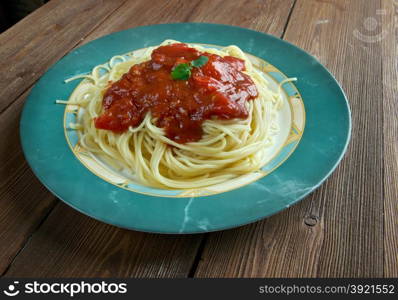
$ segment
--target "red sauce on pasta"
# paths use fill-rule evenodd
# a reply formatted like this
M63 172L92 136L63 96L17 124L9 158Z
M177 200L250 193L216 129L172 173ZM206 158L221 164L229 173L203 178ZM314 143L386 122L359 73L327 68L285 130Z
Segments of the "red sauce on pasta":
M156 125L164 129L167 137L179 143L193 142L201 139L203 131L202 124L205 120L214 119L228 120L236 118L245 119L249 116L244 102L257 98L258 93L257 89L251 78L244 73L245 65L243 60L230 56L223 57L205 52L201 52L184 44L180 43L158 47L154 50L149 61L132 66L128 72L123 75L121 79L111 84L107 89L103 97L103 103L104 113L95 119L95 128L109 130L118 133L126 131L130 126L135 127L140 124L149 111L156 120ZM207 56L209 61L200 67L192 67L190 77L186 80L177 80L172 78L171 73L176 66L183 63L189 63L201 56Z

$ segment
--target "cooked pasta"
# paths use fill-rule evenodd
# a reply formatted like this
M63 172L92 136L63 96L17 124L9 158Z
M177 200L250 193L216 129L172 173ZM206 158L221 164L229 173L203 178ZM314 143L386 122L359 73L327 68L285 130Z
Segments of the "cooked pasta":
M135 53L111 57L110 62L95 67L91 73L77 76L68 80L72 80L80 78L84 79L73 92L68 101L57 101L60 103L78 105L79 109L77 124L68 124L78 131L80 145L114 168L129 173L143 184L153 187L176 189L198 188L220 183L260 169L269 158L265 155L267 147L271 145L279 129L276 121L277 111L283 103L280 91L272 91L267 81L258 70L254 68L246 55L237 46L230 46L220 49L211 48L193 44L187 45L201 53L212 54L222 57L234 57L244 61L244 72L254 83L257 90L255 99L243 103L247 113L247 118L233 118L229 119L212 116L201 123L201 139L182 142L175 136L170 136L160 124L159 118L155 116L150 109L146 111L142 120L135 126L129 126L128 130L122 131L99 129L95 122L107 109L104 104L106 92L112 83L117 82L134 66L149 61L154 50L160 46L170 45L180 43L172 40L167 40L160 45Z

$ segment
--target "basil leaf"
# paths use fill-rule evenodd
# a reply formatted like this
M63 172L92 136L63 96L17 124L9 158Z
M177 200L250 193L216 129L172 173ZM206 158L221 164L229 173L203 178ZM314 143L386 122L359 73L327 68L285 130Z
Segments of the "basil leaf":
M183 63L179 64L173 69L171 73L172 79L177 80L188 80L191 74L191 66L187 63Z
M206 64L208 60L208 56L200 56L199 58L189 63L183 63L179 64L173 69L171 73L172 79L177 80L188 80L191 75L191 71L192 67L200 67Z
M193 61L191 61L191 65L194 67L200 67L206 64L208 60L208 57L206 56L200 56L199 58Z

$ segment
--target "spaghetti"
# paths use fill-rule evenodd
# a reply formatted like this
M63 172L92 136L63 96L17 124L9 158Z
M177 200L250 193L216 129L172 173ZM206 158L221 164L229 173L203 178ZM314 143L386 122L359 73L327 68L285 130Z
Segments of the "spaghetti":
M114 168L132 174L140 183L154 187L176 189L200 188L220 183L260 169L268 159L265 153L266 148L271 145L279 129L276 122L276 113L282 104L281 91L272 91L267 81L253 66L245 54L237 46L231 46L220 49L210 48L189 44L189 48L209 57L234 58L244 63L241 75L237 75L242 82L247 77L247 82L254 82L256 90L249 88L240 90L239 98L233 100L241 106L243 114L232 114L230 118L220 113L214 113L214 104L210 103L213 110L207 118L199 119L200 130L194 135L183 136L193 127L185 127L181 122L172 132L163 119L164 115L150 107L143 108L133 103L133 107L142 112L142 119L135 115L134 122L130 112L128 121L121 119L106 123L98 124L106 115L116 115L109 112L113 101L106 101L112 87L136 66L153 60L153 53L162 46L173 45L186 45L168 39L160 45L130 54L113 57L108 63L97 66L88 74L72 77L66 81L84 78L71 95L68 101L56 101L60 103L79 106L78 123L69 125L79 132L80 145ZM179 57L179 63L184 64L190 63L186 58ZM191 75L203 74L198 70L194 70ZM215 90L221 89L215 84ZM167 115L168 121L173 116ZM190 120L195 119L190 115ZM214 94L210 99L214 100Z

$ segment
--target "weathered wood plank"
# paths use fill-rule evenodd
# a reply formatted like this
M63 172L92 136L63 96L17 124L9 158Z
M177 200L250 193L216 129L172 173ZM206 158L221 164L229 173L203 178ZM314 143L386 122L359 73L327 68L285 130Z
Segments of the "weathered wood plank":
M35 177L25 161L22 152L19 140L19 114L23 101L21 100L4 112L0 119L0 134L6 143L2 143L0 150L0 192L0 275L4 272L16 254L23 246L28 238L37 227L42 219L54 205L55 199ZM26 93L20 98L26 98Z
M96 221L77 212L64 204L59 204L28 244L11 266L6 276L23 277L27 276L40 277L165 277L185 277L188 273L200 241L200 236L171 236L138 232L125 230Z
M372 277L383 276L383 143L383 103L380 98L382 94L380 43L366 43L355 37L354 30L363 30L363 23L366 17L375 15L376 11L380 6L380 1L306 0L298 0L293 11L285 35L285 39L303 48L314 55L334 73L346 91L352 108L353 125L352 140L347 154L341 165L323 186L300 203L283 212L264 221L250 226L211 235L196 273L197 277ZM388 230L393 231L391 225Z
M149 3L142 1L135 1L129 2L119 8L117 13L111 15L104 24L102 24L100 30L93 31L83 42L87 42L109 33L134 27L159 23L190 22L201 22L220 23L245 27L266 32L275 35L280 35L282 32L294 0L272 1L247 1L233 0L227 2L223 0L183 1L185 0L168 1L156 0Z
M0 113L29 87L54 63L70 50L109 15L126 0L103 1L89 0L84 1L78 0L63 1L59 0L52 0L0 35L0 71L2 75L0 81Z
M23 156L19 140L19 119L24 100L28 94L25 90L53 63L62 56L87 34L110 13L124 2L117 0L112 3L108 2L92 13L93 19L88 18L89 10L93 7L94 1L86 1L80 5L73 3L73 9L68 7L67 3L60 1L52 1L30 15L4 33L0 35L0 68L2 75L0 82L0 111L6 108L1 114L0 122L1 126L0 132L6 143L2 143L0 147L0 198L0 275L4 272L15 256L46 215L54 206L56 200L37 179L27 165ZM53 38L60 40L55 44ZM87 20L79 21L80 17Z
M174 23L183 22L188 19L195 10L195 9L200 2L200 0L185 1L181 0L166 1L160 0L153 0L151 1L128 1L113 14L108 17L98 30L94 31L84 39L83 43L85 43L111 33L117 31L128 29L134 27L162 23Z
M198 246L202 239L201 234L189 237L171 237L131 232L99 223L72 210L64 205L60 205L50 216L33 236L12 264L6 276L121 276L148 277L186 277L193 262ZM204 2L196 1L128 1L110 16L81 43L83 43L114 31L151 23L157 23L208 20L210 12L219 9L218 21L226 20L225 23L236 21L240 15L240 10L234 1L224 2L226 11L222 12L219 7L222 1L208 1ZM269 6L282 11L278 19L273 17L273 10L267 10L262 1L255 5L250 4L246 14L250 16L256 16L254 24L249 17L243 25L255 28L261 28L275 34L281 34L293 1L273 1ZM258 15L259 8L264 9L263 18ZM62 236L62 242L58 242L58 236ZM159 7L156 11L150 9L155 6ZM49 255L55 259L48 260ZM110 254L116 251L118 255Z
M308 277L316 277L317 265L311 262L317 261L317 251L323 240L322 228L323 224L315 222L304 216L310 209L312 202L308 199L278 215L260 222L239 228L211 234L197 270L195 277L295 277L299 274L304 274ZM315 225L308 226L305 222Z
M398 43L397 21L398 15L398 1L382 1L382 8L381 13L383 25L381 33L387 34L381 41L382 47L381 55L383 59L382 72L383 79L384 131L384 190L384 246L385 250L384 273L384 277L398 277L398 179L398 122L397 118L398 114L398 88L397 84L398 80L398 51L397 47Z
M271 1L264 1L258 0L254 1L248 0L243 1L239 0L229 1L227 6L226 1L220 0L203 0L196 8L191 17L186 20L190 22L198 22L221 23L243 27L261 31L278 36L282 34L290 12L293 6L294 0Z

